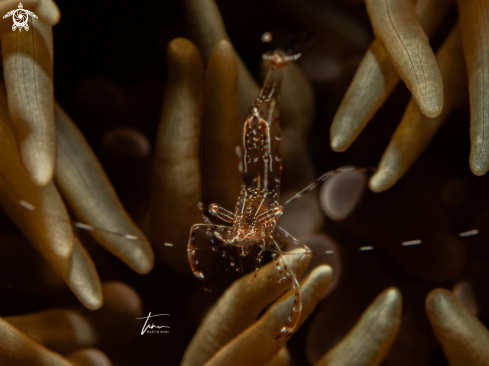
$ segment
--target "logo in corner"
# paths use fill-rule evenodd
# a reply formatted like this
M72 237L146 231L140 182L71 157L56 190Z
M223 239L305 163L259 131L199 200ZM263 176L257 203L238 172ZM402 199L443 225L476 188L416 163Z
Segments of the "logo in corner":
M13 23L12 30L15 31L18 27L19 31L21 31L23 27L27 32L29 29L28 23L27 25L29 15L37 19L37 15L32 12L28 10L24 9L22 3L19 3L18 8L18 9L13 10L4 15L3 18L4 19L11 16L13 17Z
M150 318L153 318L159 316L169 316L169 314L161 314L151 315L150 311L148 317L135 318L138 319L146 319L141 332L141 335L144 335L145 333L154 334L160 334L169 333L169 326L159 325L157 325L152 322L148 324Z

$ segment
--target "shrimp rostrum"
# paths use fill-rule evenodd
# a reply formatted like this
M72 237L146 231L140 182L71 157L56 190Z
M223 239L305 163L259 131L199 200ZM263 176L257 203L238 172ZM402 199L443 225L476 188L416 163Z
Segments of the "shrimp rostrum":
M261 250L257 258L259 263L265 252L270 251L280 277L271 279L279 282L290 280L295 296L292 313L276 338L286 338L291 336L298 323L302 307L301 296L299 284L273 234L276 228L284 232L286 236L291 237L285 230L277 226L277 220L283 214L283 209L279 202L279 198L282 168L281 139L279 120L279 94L283 71L289 62L296 60L301 55L288 55L280 49L262 56L269 64L269 70L266 79L258 97L251 107L244 124L242 164L240 168L243 180L241 192L238 198L234 212L228 210L213 202L207 210L210 214L233 226L214 225L206 215L203 203L198 205L205 223L192 225L187 250L191 269L199 281L208 289L207 283L197 261L195 239L196 233L200 231L210 241L213 250L218 251L225 255L225 246L237 246L240 256L246 256L256 244ZM305 253L310 253L308 247L297 240L292 240L304 249ZM292 198L299 198L301 194L318 184L314 183Z

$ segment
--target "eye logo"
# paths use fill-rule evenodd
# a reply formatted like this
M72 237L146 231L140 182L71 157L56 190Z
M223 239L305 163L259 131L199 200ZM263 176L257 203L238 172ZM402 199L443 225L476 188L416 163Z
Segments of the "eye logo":
M18 27L19 31L21 31L23 27L27 32L29 29L28 23L27 25L29 15L37 19L37 15L32 12L28 10L23 9L23 7L22 3L19 3L18 8L9 12L3 16L3 19L12 16L14 24L13 23L12 30L15 31Z

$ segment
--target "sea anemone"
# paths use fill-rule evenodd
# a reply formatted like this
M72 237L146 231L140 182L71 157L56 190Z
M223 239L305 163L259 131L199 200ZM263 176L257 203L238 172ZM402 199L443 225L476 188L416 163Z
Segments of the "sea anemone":
M463 119L466 73L457 71L467 63L473 134L471 165L476 174L485 173L484 142L478 141L484 103L472 89L480 87L476 61L486 53L475 51L470 37L483 29L487 6L473 1L459 2L460 24L446 1L367 1L367 9L377 38L368 50L348 91L346 85L371 36L364 4L308 1L250 2L243 6L208 0L186 0L181 3L59 4L64 18L57 26L61 14L53 2L27 0L23 7L37 14L26 32L1 27L5 89L0 98L0 203L6 214L1 220L0 237L7 244L0 246L0 293L2 297L0 363L26 365L126 365L159 363L193 365L291 365L308 363L318 365L487 365L489 302L486 295L488 254L485 243L489 198L485 193L486 177L471 177L457 158L464 155L451 139L463 133L459 125L440 127L447 118ZM302 60L288 66L282 86L280 115L284 152L282 200L290 197L328 169L354 164L371 168L392 131L382 122L398 116L407 92L400 87L375 115L401 78L414 96L378 170L370 180L371 188L379 191L391 186L412 166L410 172L388 191L376 195L365 188L368 176L360 172L338 174L324 184L319 195L312 192L287 207L280 224L311 248L315 255L301 255L293 251L295 244L284 245L291 268L301 281L303 308L297 332L288 340L274 339L291 313L294 297L288 281L278 284L268 279L277 275L274 263L265 264L257 274L241 275L242 269L255 264L219 258L202 239L196 252L214 291L206 293L192 275L186 252L190 227L202 220L196 205L200 201L233 209L241 185L235 148L241 142L244 117L260 89L253 75L264 74L259 40L264 31L282 30L293 32L304 26L313 28L317 41L304 49ZM164 314L153 323L170 327L169 333L144 333L145 316ZM331 134L333 149L344 150L358 137L358 141L342 154L334 154L323 142L335 113ZM406 51L393 38L396 26L405 31ZM425 33L442 45L434 55ZM439 128L434 148L421 155ZM17 8L16 2L3 1L4 12ZM418 63L406 62L405 57L419 55ZM358 135L371 118L377 119L362 134ZM422 69L425 79L415 79ZM342 105L335 103L346 92Z
M366 0L368 13L377 39L372 43L364 57L334 119L331 129L331 147L336 151L343 151L348 148L389 96L399 80L403 80L412 94L412 98L392 139L383 155L377 171L372 177L369 184L373 191L380 192L392 186L413 164L422 153L453 109L459 107L466 98L467 80L469 88L471 119L470 137L471 141L470 168L475 175L484 175L489 169L489 156L486 151L487 139L484 132L487 125L486 100L484 99L488 89L487 80L488 36L485 28L489 15L489 8L485 2L473 1L458 1L459 18L435 55L429 43L429 38L437 31L453 4L449 1L385 1Z

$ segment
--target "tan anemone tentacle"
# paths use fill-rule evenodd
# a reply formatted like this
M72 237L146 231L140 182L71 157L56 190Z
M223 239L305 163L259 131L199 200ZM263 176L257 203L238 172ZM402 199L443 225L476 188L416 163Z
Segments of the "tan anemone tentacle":
M386 50L378 38L370 46L363 58L335 116L331 128L331 146L333 150L339 152L344 151L351 145L392 92L400 79L399 75L390 60ZM420 23L429 38L435 32L454 1L450 0L419 0L416 5L416 10Z
M7 107L6 96L0 93L0 155L2 163L0 167L0 204L12 220L50 264L83 304L89 308L96 309L102 305L102 297L99 279L93 263L85 250L74 236L66 209L60 195L52 181L44 187L38 187L32 181L21 160Z
M269 277L277 275L274 263L269 263L261 269L257 277L250 283L255 274L251 273L233 283L220 298L203 321L188 347L181 365L187 366L204 364L217 352L241 332L253 324L258 316L263 310L268 305L288 288L291 282L287 281L278 284L269 280ZM309 256L298 262L302 248L294 255L289 256L292 271L299 277L305 270L310 260ZM274 336L278 334L279 328Z
M97 349L93 348L84 348L86 349L81 349L74 352L68 355L67 354L67 359L75 366L112 366L112 364L107 356L101 351Z
M414 100L411 100L398 127L382 157L377 170L370 180L370 187L373 191L378 192L388 189L397 182L414 163L431 141L451 112L456 107L464 100L464 92L467 87L466 69L462 51L462 44L459 27L456 26L437 53L438 64L444 79L445 93L445 106L443 111L437 118L429 118L422 114Z
M277 334L290 314L293 307L295 297L293 291L289 292L276 301L260 319L240 334L229 343L218 351L205 365L208 366L233 365L237 366L246 365L257 365L264 364L272 360L283 347L287 339L283 338L275 339ZM301 283L302 302L303 304L302 314L298 326L302 324L312 312L324 293L331 279L332 271L329 266L323 265L318 267L305 279Z
M52 180L56 162L56 134L54 116L53 58L53 44L52 27L29 16L29 30L17 31L7 33L2 36L2 47L5 82L7 93L9 111L13 124L22 160L34 183L39 186L44 186Z
M226 40L222 40L217 43L209 60L205 74L204 99L204 113L201 131L200 152L200 157L202 181L202 193L204 202L209 203L215 202L229 210L233 210L241 188L241 179L238 167L238 158L236 154L236 147L241 145L242 125L239 115L238 66L236 54L230 43Z
M290 63L283 71L284 76L281 89L280 106L281 131L282 137L283 171L282 176L283 186L281 195L284 200L315 180L317 176L309 153L308 140L309 131L314 119L315 103L313 86L298 63ZM309 234L318 230L323 225L323 215L319 206L317 198L314 194L304 195L301 200L293 203L284 213L281 225L286 225L294 235L302 238Z
M471 140L470 167L473 173L480 176L486 173L489 169L489 29L489 2L480 0L465 0L458 1L462 39L465 57L469 78L469 91L471 118L470 136Z
M452 293L444 289L435 289L426 297L426 310L434 332L443 349L451 366L463 366L467 365L476 366L485 366L489 365L489 330L474 316L468 311Z
M402 303L400 291L396 288L389 288L381 293L364 312L359 320L354 327L343 340L325 354L314 366L379 366L386 355L395 339L400 328Z
M106 248L126 263L138 273L147 273L152 269L154 256L149 242L125 211L95 155L81 133L65 112L56 104L55 109L56 124L58 132L58 153L55 176L56 183L71 207L82 222L89 225L85 228L103 228L106 232L98 230L89 230L90 234ZM116 233L124 233L124 235L114 235L106 231Z
M161 119L157 137L153 170L151 218L151 235L153 242L157 245L167 242L174 244L171 257L163 255L163 260L173 267L187 273L189 272L185 245L188 239L188 230L200 217L196 205L201 199L201 182L198 157L201 122L203 106L203 66L198 50L189 40L182 38L177 38L168 45L169 78L165 94Z
M33 9L34 13L38 16L40 21L46 24L53 26L59 23L61 16L60 10L56 4L53 0L39 0L37 6ZM24 7L26 5L23 3Z
M18 365L41 366L73 366L72 363L60 355L47 349L35 342L4 320L0 318L0 364L5 365Z
M142 316L142 305L139 296L132 288L121 282L107 282L102 285L104 300L104 305L96 311L88 310L80 305L66 308L52 308L33 313L4 317L5 321L15 327L33 340L49 349L62 354L73 352L79 349L91 347L100 348L117 347L128 343L134 338L140 335L144 320L136 319Z
M431 118L437 117L443 109L443 81L433 52L430 46L428 38L419 21L413 0L366 0L367 8L374 32L384 46L391 61L411 92L422 113Z
M229 41L219 10L214 0L185 0L186 19L191 38L195 43L201 53L205 63L207 63L217 42L224 39ZM240 112L240 119L244 120L249 111L249 107L258 96L260 88L249 72L240 57L237 55L238 64L239 86Z

